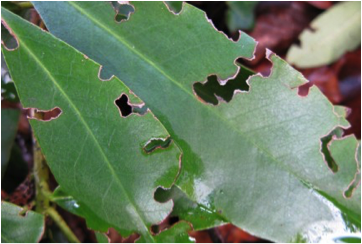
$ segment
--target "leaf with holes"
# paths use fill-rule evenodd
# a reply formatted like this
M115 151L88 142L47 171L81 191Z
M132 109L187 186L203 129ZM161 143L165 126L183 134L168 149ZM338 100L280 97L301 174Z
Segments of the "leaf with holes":
M14 81L22 104L26 108L36 108L35 117L29 121L54 176L65 191L76 198L78 204L89 210L93 215L86 216L88 227L105 232L109 227L113 227L125 236L135 232L141 233L141 240L149 242L157 240L149 232L150 225L161 221L170 213L173 203L170 201L162 204L154 200L153 193L158 186L171 187L179 170L180 151L174 142L169 142L165 148L154 148L149 152L145 151L146 146L155 140L165 141L170 135L149 110L145 111L142 101L137 97L116 77L104 82L98 78L100 66L68 45L2 8L2 21L18 41L18 47L11 51L2 45L2 50ZM119 109L118 102L122 103Z
M349 126L340 108L334 107L316 87L312 87L306 97L298 96L297 87L307 82L302 75L274 54L267 55L274 66L270 77L254 76L248 80L248 91L236 88L231 102L225 104L219 96L215 95L217 106L207 104L200 95L200 84L211 74L223 85L239 71L234 62L238 57L252 58L255 42L242 32L237 42L230 41L221 33L217 32L205 18L205 13L187 4L183 5L182 11L175 16L163 3L133 2L134 12L127 21L117 23L112 5L106 3L68 2L47 3L35 2L35 6L51 32L105 66L103 76L117 75L142 98L168 130L176 143L183 149L182 161L183 169L176 183L189 198L203 207L253 234L276 241L289 241L304 238L315 242L320 236L313 235L314 228L322 228L321 235L345 230L345 222L340 216L341 212L326 198L331 199L344 211L342 206L360 216L359 186L351 197L344 197L345 190L354 178L355 173L333 173L324 161L320 146L321 140L335 128ZM348 163L357 170L354 157ZM194 92L197 85L199 93Z
M345 53L353 50L360 46L361 40L361 2L345 2L337 4L323 13L311 22L311 29L304 30L300 36L301 47L293 45L289 50L287 54L287 61L301 68L307 68L330 64L337 60L339 58Z
M1 202L1 225L2 223L1 232L1 242L6 243L32 243L39 242L43 234L44 230L44 215L31 211L25 211L20 207L16 205L6 202Z

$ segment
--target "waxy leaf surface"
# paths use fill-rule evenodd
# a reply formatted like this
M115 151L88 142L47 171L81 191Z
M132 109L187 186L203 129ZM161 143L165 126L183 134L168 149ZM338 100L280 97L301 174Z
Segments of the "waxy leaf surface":
M332 233L346 229L338 209L322 196L336 199L336 204L360 215L360 196L356 194L349 198L343 197L344 191L353 179L357 169L354 156L350 162L356 167L354 173L333 173L324 161L320 150L321 138L327 135L335 128L349 126L339 108L335 108L316 87L312 87L307 97L300 97L295 88L307 82L301 74L275 55L269 56L274 66L270 77L253 76L249 81L249 92L238 92L229 103L220 102L218 106L207 105L194 93L193 86L195 82L204 82L208 75L216 74L220 82L235 75L237 67L233 61L239 57L252 58L255 42L243 33L236 43L229 40L222 34L214 30L206 20L202 11L186 4L178 15L169 12L164 3L133 2L135 11L126 22L118 23L114 21L115 12L108 3L62 2L55 3L35 2L35 6L51 32L105 66L106 75L116 74L142 98L164 125L183 152L182 162L183 168L176 184L194 201L209 211L217 213L238 226L256 235L276 241L300 240L301 236L313 241L321 237L309 235L316 226L324 230L320 233Z
M43 234L44 230L44 215L31 211L23 212L23 209L20 207L11 203L5 202L1 202L1 243L34 243L39 242Z
M173 205L171 201L162 204L154 200L153 193L158 186L171 187L179 170L180 151L173 142L165 149L158 149L148 154L143 149L150 139L157 138L165 140L170 135L149 110L142 116L133 113L127 117L122 117L115 101L123 94L128 96L128 102L134 106L141 106L142 102L117 77L105 82L98 78L99 65L63 42L46 32L36 27L2 8L2 19L18 40L18 47L14 50L8 50L2 45L2 50L14 81L22 104L26 108L34 108L44 111L60 108L61 113L47 122L31 118L30 123L53 174L64 191L75 197L79 206L83 206L96 216L92 218L87 218L87 224L96 230L105 231L112 226L125 236L133 232L141 234L141 240L149 242L156 241L149 231L150 226L163 220L170 212Z

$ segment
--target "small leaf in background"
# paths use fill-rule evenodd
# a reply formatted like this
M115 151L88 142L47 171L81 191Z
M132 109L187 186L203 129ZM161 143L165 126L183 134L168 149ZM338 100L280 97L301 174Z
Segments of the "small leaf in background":
M258 3L257 1L240 1L236 2L232 1L227 1L229 2L226 2L229 8L226 15L226 22L230 31L234 32L241 29L242 30L249 30L253 28L254 24L255 12L254 14L255 8Z
M158 186L171 187L179 171L180 151L173 141L164 149L157 149L149 153L144 152L144 148L150 140L169 137L168 132L149 110L142 116L135 111L125 118L122 113L120 105L115 103L121 96L127 96L127 106L143 107L143 102L136 96L117 78L102 82L98 76L101 67L70 46L8 11L2 8L2 19L13 32L20 44L16 50L8 50L3 45L2 50L23 106L36 109L42 114L46 115L55 110L60 110L60 114L49 120L32 118L30 123L49 166L57 181L68 194L74 196L80 206L85 206L93 215L85 216L89 227L103 232L112 226L125 236L135 232L139 233L144 241L152 242L157 239L148 231L152 224L162 221L172 211L172 201L161 204L153 199L153 192ZM112 8L110 4L106 3L108 7Z
M5 173L9 160L12 148L15 138L18 127L18 123L20 114L20 110L14 109L1 109L1 174L2 180Z
M44 230L44 215L31 211L24 212L22 208L10 203L1 201L1 241L4 243L34 243L39 242L43 234Z
M310 24L311 29L305 29L300 36L301 47L295 46L292 46L287 53L287 61L295 65L300 68L306 68L315 67L332 63L342 56L345 52L353 50L359 46L361 42L361 2L342 2L344 3L339 3L332 7L312 21L311 26Z

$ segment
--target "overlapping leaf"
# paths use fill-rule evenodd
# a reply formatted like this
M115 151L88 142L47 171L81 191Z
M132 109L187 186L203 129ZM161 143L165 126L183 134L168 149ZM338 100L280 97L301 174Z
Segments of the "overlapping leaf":
M166 148L147 153L143 148L150 140L156 138L165 139L170 135L149 110L143 116L132 114L123 118L115 102L122 94L129 97L128 104L141 107L142 103L117 77L107 81L98 79L99 65L58 39L2 8L2 17L6 26L14 33L19 45L15 50L8 50L2 45L2 49L23 106L45 111L57 108L61 109L61 114L49 121L29 120L49 165L58 182L67 193L75 197L79 205L89 209L97 218L87 218L88 225L97 230L105 231L112 226L126 236L135 231L141 234L141 240L149 242L158 240L149 231L150 226L163 220L172 209L172 202L162 203L154 201L153 192L157 186L171 187L179 170L180 151L173 142Z
M26 212L20 207L10 203L6 202L1 202L1 241L4 243L32 243L39 242L43 234L44 230L44 215L31 211Z
M328 101L314 86L306 97L300 97L294 88L306 82L303 76L275 55L270 56L274 67L271 76L266 78L255 76L249 80L250 89L248 93L236 94L231 102L213 106L204 103L194 94L193 83L204 81L209 74L216 74L220 80L233 76L237 69L233 61L239 57L251 58L255 43L243 33L236 44L215 31L204 18L204 13L186 4L178 15L171 14L162 3L134 3L135 11L128 21L118 24L114 20L114 12L108 3L63 2L55 3L35 2L36 7L51 32L106 66L107 75L116 74L143 99L169 131L172 137L183 150L183 170L176 184L190 197L210 211L215 211L235 224L254 234L277 241L288 241L304 236L314 240L309 234L315 226L331 232L345 229L343 220L336 217L336 211L321 195L336 199L336 205L344 206L360 216L360 198L356 192L351 198L343 198L343 191L353 179L354 173L332 173L323 159L320 149L320 139L338 126L347 127L348 123Z
M254 14L255 8L258 3L257 1L228 1L227 4L229 8L226 14L226 22L230 31L233 32L237 31L239 29L248 30L252 28L254 24L254 18L255 18Z

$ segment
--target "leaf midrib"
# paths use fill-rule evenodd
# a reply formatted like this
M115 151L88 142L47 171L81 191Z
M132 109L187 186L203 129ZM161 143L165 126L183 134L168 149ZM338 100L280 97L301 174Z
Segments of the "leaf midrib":
M25 49L34 60L43 70L57 88L66 101L69 103L72 109L78 116L80 120L84 126L86 130L91 137L98 150L101 154L112 175L116 180L124 195L134 209L139 219L144 225L145 229L142 233L144 235L146 234L154 242L156 242L152 235L149 233L148 228L145 222L141 216L139 212L140 212L137 206L133 200L132 200L127 192L124 187L123 184L115 172L113 167L104 152L88 124L84 119L79 110L57 82L55 78L51 74L49 70L43 64L25 43L26 42L21 42L22 47ZM20 48L20 42L19 45Z
M181 85L174 79L163 70L157 66L152 61L142 54L133 48L131 46L128 42L115 33L112 29L110 29L102 23L100 22L77 5L77 2L68 1L67 3L79 12L84 15L88 18L99 27L107 32L127 47L130 51L134 53L144 60L144 61L148 63L174 84L183 90L183 91L194 99L196 99L195 95ZM283 163L279 161L266 149L259 146L252 140L236 128L229 121L222 117L212 107L207 105L203 105L202 107L210 112L216 116L229 127L236 132L247 141L273 161L283 169L289 173L294 176L304 185L308 181L299 175L289 168ZM307 184L313 186L314 189L314 184Z

